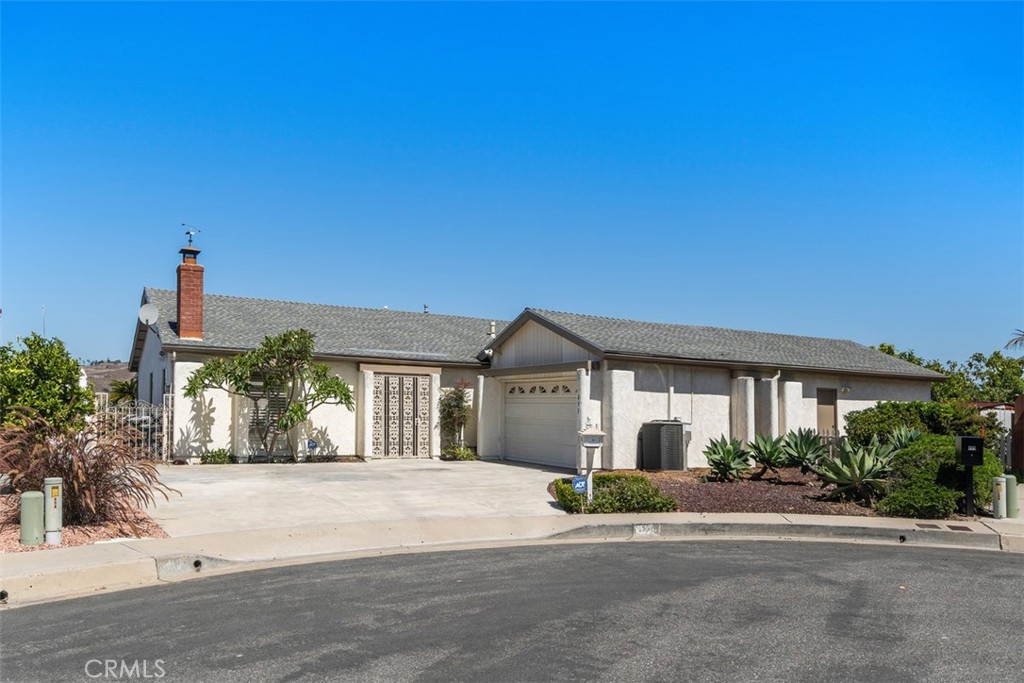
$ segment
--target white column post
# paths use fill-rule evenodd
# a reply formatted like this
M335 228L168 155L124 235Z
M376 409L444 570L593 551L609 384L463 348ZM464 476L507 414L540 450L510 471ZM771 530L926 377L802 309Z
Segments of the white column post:
M477 375L473 395L473 411L476 428L476 439L475 446L479 457L482 457L481 453L484 448L486 433L486 429L483 417L484 387L484 375Z
M441 451L441 439L439 419L440 379L440 374L430 374L431 424L430 456L435 459L440 457Z
M579 368L577 371L577 423L576 427L578 432L586 428L588 418L594 419L589 415L590 375L586 368ZM578 474L583 471L582 464L586 462L586 451L579 443L577 446L577 463Z
M755 378L748 376L741 376L733 379L732 414L732 437L745 443L753 439L756 427L755 420Z
M359 453L364 459L369 460L373 458L373 420L374 372L370 370L360 370L360 404L358 408L361 412L360 417L361 435L357 434L357 438L361 436L361 442L357 444Z

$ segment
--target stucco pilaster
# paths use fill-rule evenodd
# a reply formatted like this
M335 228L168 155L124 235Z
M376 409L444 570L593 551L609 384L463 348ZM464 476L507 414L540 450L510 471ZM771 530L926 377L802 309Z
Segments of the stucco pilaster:
M486 432L491 426L485 423L483 411L485 380L484 375L476 375L472 400L472 406L473 414L476 426L476 434L475 445L478 456L483 457L480 455L487 437Z
M359 380L359 403L356 409L360 411L359 428L357 434L357 448L359 455L368 460L372 458L373 406L374 371L365 369L360 371Z
M607 469L632 469L636 467L636 439L642 417L637 414L635 403L631 401L634 387L634 372L629 370L616 370L608 369L603 371L604 390L603 423L602 429L606 432L605 443L606 452L602 458L603 466Z
M753 439L755 432L755 378L747 376L733 378L732 404L731 408L732 426L732 437L745 443Z
M600 422L600 416L592 416L589 411L589 398L591 391L591 376L586 368L579 368L577 372L577 385L578 389L577 398L577 431L583 431L587 426L588 422L593 425L598 426ZM580 465L585 462L585 449L581 446L577 446L577 455L578 471L582 472ZM595 466L602 466L600 463Z
M441 439L439 413L440 389L440 374L430 374L430 390L431 412L430 422L431 426L430 451L431 458L439 458L441 453Z
M477 455L483 459L499 459L503 458L502 445L502 438L504 414L503 410L504 400L501 380L481 375L476 379L479 393L479 410L477 440Z
M784 381L781 386L781 401L782 405L781 430L785 434L803 427L801 418L802 410L802 397L803 387L801 382L793 381Z

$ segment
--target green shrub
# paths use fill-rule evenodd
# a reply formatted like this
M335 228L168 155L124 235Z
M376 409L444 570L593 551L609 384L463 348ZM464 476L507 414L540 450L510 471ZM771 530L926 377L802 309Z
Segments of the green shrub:
M671 512L677 508L674 499L662 493L659 488L643 475L614 473L593 475L593 501L587 505L585 494L579 494L572 489L571 479L559 479L554 482L556 497L560 506L568 513L618 513L641 512Z
M201 460L202 464L228 464L232 458L228 449L222 448L218 449L215 449L201 455Z
M950 499L959 500L962 496L965 467L960 464L953 436L927 434L893 456L890 494L877 506L882 514L895 514L918 505L925 510L934 510L936 514L948 510ZM1003 474L1002 462L990 451L986 450L983 455L983 465L974 468L974 499L977 506L991 506L991 478ZM897 496L892 502L884 503L893 496Z
M876 406L859 411L852 411L846 415L846 433L849 440L859 446L867 445L875 434L883 438L901 428L941 435L981 435L984 430L986 437L986 449L995 450L998 446L998 440L1005 431L993 415L983 415L971 404L960 402L880 402Z
M787 458L787 464L791 466L799 466L802 473L807 474L829 453L817 432L811 429L799 429L789 432L784 438L781 447Z
M924 519L944 519L950 517L955 511L958 503L963 494L931 481L925 476L919 476L903 482L888 495L877 504L876 508L881 515L893 517L906 517Z
M471 449L464 447L451 447L442 450L441 459L447 461L462 461L477 460L479 459L476 453Z
M738 478L743 473L749 470L751 453L742 447L742 443L736 439L728 439L723 435L717 440L712 440L703 452L707 459L708 464L716 478L721 481L732 481Z

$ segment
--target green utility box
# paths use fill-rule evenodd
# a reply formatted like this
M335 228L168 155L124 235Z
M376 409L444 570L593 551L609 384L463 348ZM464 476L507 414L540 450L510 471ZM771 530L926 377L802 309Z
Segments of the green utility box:
M1017 518L1019 515L1018 484L1015 475L1007 473L1006 478L1007 482L1006 487L1006 516L1009 518Z

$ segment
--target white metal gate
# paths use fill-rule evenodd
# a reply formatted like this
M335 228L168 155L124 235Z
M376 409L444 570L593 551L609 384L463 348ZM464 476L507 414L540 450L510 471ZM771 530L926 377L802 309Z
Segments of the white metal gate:
M91 419L102 429L119 435L136 450L138 457L147 459L168 460L173 454L173 394L165 394L163 405L156 405L143 401L132 401L115 404L110 403L108 394L99 392L96 396L96 411Z

